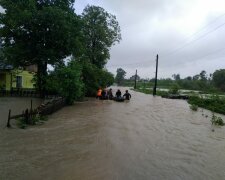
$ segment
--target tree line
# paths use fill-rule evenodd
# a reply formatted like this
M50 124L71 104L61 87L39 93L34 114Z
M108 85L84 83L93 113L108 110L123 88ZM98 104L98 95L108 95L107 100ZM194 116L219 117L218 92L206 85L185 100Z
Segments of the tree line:
M158 87L164 88L168 88L175 87L178 89L196 90L208 92L225 92L225 69L220 69L215 71L215 72L211 74L206 74L208 73L204 70L203 69L200 73L193 76L188 76L182 79L179 74L174 74L173 73L172 78L164 78L158 79ZM134 82L133 77L132 75L130 79L125 79L126 73L126 71L121 68L118 68L115 80L118 85L127 86L133 86ZM141 79L138 75L139 83L138 81L139 86L146 86L144 87L150 86L154 86L154 82L155 80L154 78L150 79Z
M86 95L94 95L96 89L100 86L104 86L112 84L114 80L113 74L107 71L104 67L110 57L109 49L116 43L119 43L121 39L120 27L115 16L109 13L100 7L96 6L87 5L81 15L76 14L74 7L75 0L31 0L27 1L21 0L0 0L0 4L3 8L4 12L0 13L0 23L1 61L5 61L17 67L22 67L32 65L37 65L38 69L37 74L34 80L38 91L43 95L47 91L55 92L66 97L69 103ZM55 70L48 71L49 64Z

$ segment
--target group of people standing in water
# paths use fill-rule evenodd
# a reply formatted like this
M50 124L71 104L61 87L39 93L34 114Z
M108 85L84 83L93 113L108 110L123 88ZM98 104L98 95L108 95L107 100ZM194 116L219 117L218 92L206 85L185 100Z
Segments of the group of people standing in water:
M118 89L114 97L114 94L113 96L112 88L111 88L107 90L108 89L103 89L99 88L97 92L97 94L96 98L103 99L118 100L129 100L131 99L131 95L128 91L127 89L124 94L123 95L122 97L122 91L121 93L120 89Z

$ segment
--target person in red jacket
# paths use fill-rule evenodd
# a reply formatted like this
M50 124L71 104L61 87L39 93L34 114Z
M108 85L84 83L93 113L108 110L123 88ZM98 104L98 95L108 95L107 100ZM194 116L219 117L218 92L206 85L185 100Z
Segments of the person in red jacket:
M96 98L101 98L102 94L102 90L101 87L100 87L97 92Z

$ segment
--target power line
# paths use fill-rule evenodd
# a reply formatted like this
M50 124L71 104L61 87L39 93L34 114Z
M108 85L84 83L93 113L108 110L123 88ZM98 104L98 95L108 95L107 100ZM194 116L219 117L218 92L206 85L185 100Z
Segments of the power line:
M217 49L217 50L207 54L203 56L199 57L196 59L195 60L203 59L204 58L219 52L224 51L225 53L225 48L221 48L223 49Z
M199 33L205 29L210 25L214 23L216 21L224 16L225 16L225 13L217 17L212 21L203 27L199 30L195 32L189 36L188 36L184 39L189 39Z
M189 45L207 36L207 35L212 33L218 29L224 26L225 24L225 23L223 23L221 24L210 31L209 31L196 39L192 40L193 41L188 42L182 46L177 48L169 53L163 56L168 56L174 54L179 51L183 49Z

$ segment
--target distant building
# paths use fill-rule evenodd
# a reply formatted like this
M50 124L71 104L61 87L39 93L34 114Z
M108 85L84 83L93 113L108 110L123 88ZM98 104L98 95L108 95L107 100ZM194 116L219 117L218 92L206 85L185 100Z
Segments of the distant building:
M17 89L35 89L33 80L35 73L36 75L37 70L36 66L29 66L25 68L17 69L15 69L12 65L8 65L2 62L0 62L0 89L6 90Z

